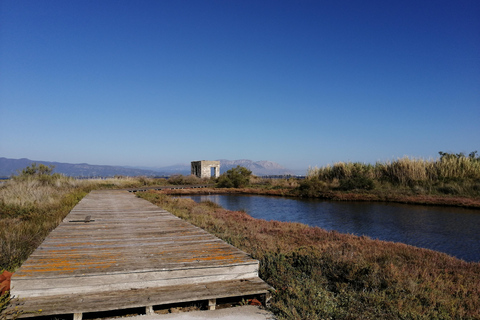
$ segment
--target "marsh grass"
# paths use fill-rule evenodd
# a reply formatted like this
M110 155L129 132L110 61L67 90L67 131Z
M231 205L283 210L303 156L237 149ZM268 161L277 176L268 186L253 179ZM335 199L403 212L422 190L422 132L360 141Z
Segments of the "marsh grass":
M179 174L181 175L174 175L168 178L167 183L171 185L187 185L204 184L211 183L215 179L213 178L199 178L193 175L190 175L186 176Z
M43 240L50 231L54 229L75 205L90 189L93 185L86 181L79 181L64 177L59 177L46 183L32 177L27 179L12 179L0 187L0 270L14 271L31 253Z
M0 295L0 320L4 320L11 319L16 320L23 312L19 307L15 308L15 307L8 311L4 309L11 303L11 298L9 294L3 294L5 295Z
M260 261L260 277L276 288L270 309L281 319L480 319L480 264L465 262L442 253L401 244L381 241L326 230L297 223L288 223L255 219L240 211L229 211L207 202L198 204L189 199L172 198L166 195L153 191L138 194L144 198L212 233L233 245L247 252Z
M298 189L299 195L310 196L315 196L323 192L335 190L346 191L369 191L373 190L394 193L442 195L456 195L470 197L480 197L480 158L466 157L462 155L449 155L433 160L418 159L406 157L388 162L378 162L374 165L355 162L340 162L320 168L309 168L306 179L300 185Z
M298 187L299 183L298 179L294 178L265 178L254 176L250 176L250 185L258 188L271 189L290 189Z

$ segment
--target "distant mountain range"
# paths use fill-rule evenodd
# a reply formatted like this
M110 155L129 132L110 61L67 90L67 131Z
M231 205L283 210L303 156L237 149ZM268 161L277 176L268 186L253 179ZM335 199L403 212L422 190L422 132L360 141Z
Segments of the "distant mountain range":
M220 169L221 173L225 172L239 165L248 169L251 170L253 174L258 176L273 175L293 175L292 171L282 166L277 163L269 161L255 161L243 159L241 160L230 160L223 159L219 160L221 165Z
M11 159L0 157L0 177L6 178L18 174L18 172L34 163L54 166L54 172L74 177L110 177L118 175L129 176L169 176L177 174L190 175L190 164L182 164L164 167L137 167L98 165L92 165L84 163L76 164L31 160L26 158L18 159ZM289 175L294 173L275 162L266 161L238 160L225 160L223 159L219 161L221 165L220 172L222 173L239 165L248 168L253 174L258 176L275 175Z

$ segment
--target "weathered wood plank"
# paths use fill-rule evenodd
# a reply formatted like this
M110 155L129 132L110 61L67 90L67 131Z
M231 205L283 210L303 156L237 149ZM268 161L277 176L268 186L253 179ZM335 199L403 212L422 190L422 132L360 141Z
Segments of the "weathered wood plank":
M233 297L239 297L247 295L265 294L272 288L257 277L245 279L196 284L189 284L166 287L156 287L141 289L134 289L104 292L95 294L83 294L52 296L45 296L26 299L15 299L14 303L23 303L22 308L25 311L36 312L36 313L22 315L22 317L28 317L46 315L78 313L83 313L151 306L156 306L168 304L224 298ZM38 313L41 308L42 312Z
M134 248L126 248L129 250L123 250L123 257L118 257L113 250L94 252L72 254L68 251L64 254L58 253L57 255L51 254L47 256L38 256L34 259L27 261L17 273L16 277L20 278L33 276L54 277L62 275L85 274L94 274L98 273L97 268L104 267L103 273L111 273L117 271L123 271L125 268L139 271L143 270L171 268L176 264L180 267L190 264L193 267L201 266L204 262L213 267L235 264L249 264L253 263L251 258L241 252L229 251L225 251L220 247L209 247L207 243L205 248L195 248L195 251L189 246L157 249L156 252Z
M43 314L81 313L135 307L146 307L155 305L242 295L243 290L249 294L265 293L269 287L258 278L258 262L242 251L229 245L205 231L186 222L160 208L125 191L97 191L91 193L81 201L12 277L12 294L25 300L25 306L44 310ZM87 300L95 307L83 308Z
M203 283L247 278L251 278L258 275L258 269L252 265L243 265L239 266L231 266L220 268L215 268L207 267L191 269L178 269L163 271L156 271L140 273L126 273L110 274L91 276L82 276L71 278L57 277L59 278L48 278L44 279L40 278L33 280L23 282L17 282L16 293L21 297L25 297L28 293L28 297L65 294L70 294L73 287L76 293L101 292L117 290L134 289L153 287L168 286L194 283ZM38 288L35 291L32 287Z

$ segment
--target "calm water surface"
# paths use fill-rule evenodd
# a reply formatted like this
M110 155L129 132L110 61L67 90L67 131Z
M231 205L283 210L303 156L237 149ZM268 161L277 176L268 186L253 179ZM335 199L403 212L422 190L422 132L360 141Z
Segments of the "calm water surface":
M442 207L360 202L336 202L261 196L212 195L187 196L198 202L208 200L212 201L229 210L244 210L254 218L283 221L298 222L331 230L358 235L366 235L374 239L406 243L412 245L444 252L467 261L480 261L480 210Z

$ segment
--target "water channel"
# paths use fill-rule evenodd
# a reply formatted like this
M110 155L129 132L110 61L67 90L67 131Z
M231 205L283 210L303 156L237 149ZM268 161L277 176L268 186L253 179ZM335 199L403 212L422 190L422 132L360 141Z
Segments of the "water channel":
M419 247L437 250L467 261L480 262L480 210L446 207L410 205L385 203L365 202L341 202L285 198L281 197L224 195L200 195L187 197L199 202L209 200L214 202L229 210L244 210L254 218L270 220L298 222L331 230L358 235L366 235L373 239L400 242Z

